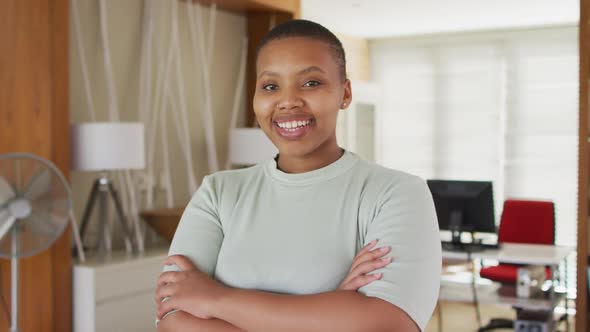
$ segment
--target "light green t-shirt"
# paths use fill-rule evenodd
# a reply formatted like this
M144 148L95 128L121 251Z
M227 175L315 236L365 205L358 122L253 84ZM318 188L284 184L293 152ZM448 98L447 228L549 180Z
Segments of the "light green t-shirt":
M380 298L397 306L409 314L423 331L430 318L438 297L441 268L441 251L439 231L431 195L424 181L419 178L399 171L391 170L363 160L351 152L345 152L339 160L323 168L306 173L290 174L280 171L274 160L245 169L219 172L206 177L185 210L168 253L185 255L193 261L199 269L211 275L228 286L289 294L310 294L335 290L348 273L352 261L359 249L374 239L379 239L377 247L390 246L393 262L377 272L383 272L383 277L358 290L363 294Z

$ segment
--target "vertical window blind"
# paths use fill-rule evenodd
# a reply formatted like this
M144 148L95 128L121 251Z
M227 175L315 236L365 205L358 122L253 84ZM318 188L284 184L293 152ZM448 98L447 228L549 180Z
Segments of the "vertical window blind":
M512 198L550 200L556 203L556 245L576 246L577 191L578 65L577 26L568 26L512 31L488 32L374 40L370 43L372 77L384 91L382 104L378 111L380 120L376 139L377 161L385 166L409 172L426 178L493 181L496 218L498 224L504 199ZM575 257L570 257L567 266L568 284L571 295L575 295Z

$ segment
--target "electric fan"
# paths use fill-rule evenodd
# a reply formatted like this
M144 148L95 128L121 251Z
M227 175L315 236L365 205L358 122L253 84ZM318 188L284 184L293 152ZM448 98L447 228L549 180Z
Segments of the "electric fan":
M71 193L63 175L52 163L34 155L21 153L0 154L0 257L11 259L11 307L10 332L18 332L18 306L19 258L32 256L45 250L62 234L71 216Z

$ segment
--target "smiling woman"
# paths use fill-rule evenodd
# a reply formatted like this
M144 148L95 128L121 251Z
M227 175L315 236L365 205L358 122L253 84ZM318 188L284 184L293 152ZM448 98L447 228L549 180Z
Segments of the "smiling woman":
M258 122L280 153L271 161L246 169L219 172L207 177L186 208L173 240L164 272L160 277L155 299L158 305L159 331L175 331L185 328L213 331L416 331L425 329L437 299L441 265L441 250L437 223L431 196L423 180L411 175L372 164L338 146L335 131L338 112L348 106L352 98L351 83L346 77L344 52L338 39L324 27L310 21L292 20L276 27L261 41L257 61L257 83L253 104Z
M289 173L310 171L330 164L343 154L337 143L335 131L338 111L352 99L350 81L345 79L339 60L326 41L304 37L291 37L272 40L266 39L261 42L257 64L259 72L253 104L258 123L280 151L279 168Z

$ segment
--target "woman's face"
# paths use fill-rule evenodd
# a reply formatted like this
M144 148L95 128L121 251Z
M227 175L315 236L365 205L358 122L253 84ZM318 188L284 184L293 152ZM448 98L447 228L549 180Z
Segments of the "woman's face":
M338 64L328 44L322 41L301 37L292 37L271 41L260 50L257 62L257 79L253 105L258 123L277 148L282 156L299 157L309 157L326 149L337 147L335 132L338 109L346 108L351 98L350 82L341 77Z

